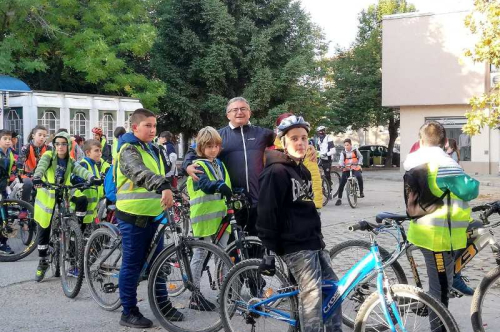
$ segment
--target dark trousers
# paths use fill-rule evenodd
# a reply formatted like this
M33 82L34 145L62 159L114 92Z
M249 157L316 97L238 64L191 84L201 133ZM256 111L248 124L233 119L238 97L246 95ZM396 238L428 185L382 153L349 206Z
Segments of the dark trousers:
M330 159L326 160L322 159L321 162L321 166L323 170L325 178L327 179L330 184L332 183L331 180L331 172L332 162Z
M142 228L118 219L119 227L122 237L122 263L119 276L119 284L120 298L123 308L123 314L128 315L131 309L136 308L137 304L137 288L141 271L146 261L149 248L159 224L157 223L148 223L146 227ZM155 287L157 291L156 295L158 296L159 292L164 292L165 300L167 295L166 282L163 282ZM159 243L152 261L151 260L150 265L163 248L163 236Z
M255 225L256 225L257 213L257 206L253 206L247 209L242 209L236 212L235 217L237 224L247 231L250 236L257 236L257 231ZM230 242L234 241L230 238Z
M23 180L22 199L22 200L31 204L33 204L33 198L32 194L33 188L32 179L30 178L24 178Z
M42 228L38 223L37 226L37 238L39 258L43 258L47 257L48 253L50 238L52 222L52 220L47 228Z
M343 171L340 183L339 188L338 198L341 199L343 194L344 188L350 175L350 171ZM358 171L353 170L353 174L357 179L359 186L360 194L364 193L363 192L363 182L362 173L360 170L356 170Z

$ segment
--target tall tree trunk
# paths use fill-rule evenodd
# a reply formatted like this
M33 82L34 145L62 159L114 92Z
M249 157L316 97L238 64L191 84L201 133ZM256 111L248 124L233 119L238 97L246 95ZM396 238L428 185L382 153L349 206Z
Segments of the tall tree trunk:
M391 168L392 166L393 151L395 142L398 136L398 131L400 124L399 115L395 112L397 112L395 109L389 120L388 128L389 134L388 154L385 163L385 167L387 168Z

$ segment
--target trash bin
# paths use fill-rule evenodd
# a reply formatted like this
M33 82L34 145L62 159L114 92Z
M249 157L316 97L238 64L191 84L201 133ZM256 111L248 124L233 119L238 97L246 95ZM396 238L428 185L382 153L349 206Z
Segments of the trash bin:
M363 157L363 162L362 167L366 168L370 167L370 151L368 150L363 150L361 151L360 151Z

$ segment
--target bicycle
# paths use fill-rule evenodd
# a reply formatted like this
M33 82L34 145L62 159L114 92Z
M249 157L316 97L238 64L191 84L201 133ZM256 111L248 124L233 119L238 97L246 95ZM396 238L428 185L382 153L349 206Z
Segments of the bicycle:
M351 166L357 166L354 164L345 165L350 168L349 169L350 174L347 180L345 187L348 202L352 209L357 207L357 198L360 196L358 195L359 189L359 184L357 178L353 175L353 171Z
M494 213L500 213L500 206L497 202L478 206L472 208L472 212L481 212L479 219L469 225L467 246L460 255L456 259L454 273L458 273L481 251L489 245L492 249L496 260L500 262L500 244L497 243L491 229L500 226L500 220L492 224L488 221L488 217ZM337 256L342 263L347 260L356 259L356 257L364 254L370 247L370 243L362 240L351 240L339 244L333 247L330 252L332 263L337 266L334 260ZM402 250L400 256L405 253L407 257L415 284L418 288L423 288L423 284L419 274L416 262L414 256L414 252L419 250L419 248L408 242L404 228L400 225L401 238L402 238L401 244ZM399 215L385 212L377 215L376 219L380 222L390 220L401 223L411 219L406 215ZM395 273L397 279L407 281L406 275L400 264L396 260L391 266ZM355 308L361 304L364 299L363 294L363 290L355 290L352 296L353 306ZM349 326L352 326L352 312L343 310L344 323ZM461 297L462 295L451 289L449 297ZM471 308L474 312L478 312L479 308Z
M41 186L47 190L55 190L55 207L53 215L49 245L49 260L54 277L61 276L61 284L65 295L70 298L75 298L78 294L81 288L83 281L83 262L84 240L80 224L77 218L70 209L70 194L71 190L76 189L84 190L93 186L87 182L74 185L67 185L47 183L43 183Z
M416 327L421 327L423 331L430 331L429 324L438 329L443 328L449 331L458 331L458 327L454 319L446 308L431 296L416 287L407 285L390 285L384 271L384 265L390 265L398 256L401 249L398 241L397 248L386 263L382 264L379 248L373 234L389 231L385 228L400 230L391 223L384 225L375 225L362 220L348 229L352 230L370 231L370 252L352 267L338 282L323 279L322 286L323 299L322 312L324 321L328 320L332 314L342 303L351 291L364 280L376 277L377 291L368 297L361 307L354 323L354 331L376 330L409 331ZM225 332L243 331L246 327L253 332L258 330L268 331L299 330L297 297L300 291L278 269L274 277L268 277L257 272L261 260L251 259L239 263L230 270L225 279L221 291L222 304L220 309ZM272 278L277 279L275 284ZM428 320L431 314L432 321Z
M10 247L10 251L0 251L0 262L10 262L17 261L29 255L35 250L37 243L37 226L34 220L34 210L32 205L21 200L13 199L6 199L0 193L0 234L8 247Z
M337 197L339 189L340 181L340 174L336 170L332 169L330 171L331 183L327 180L322 167L322 160L318 156L317 161L320 172L322 184L323 202L323 207L327 204L330 199Z
M162 220L150 246L145 263L140 274L140 281L148 279L148 296L151 308L155 316L163 327L170 331L191 331L192 329L204 331L217 331L220 327L220 320L218 316L214 318L213 312L197 312L197 317L203 317L194 324L193 313L187 311L190 305L186 301L186 295L194 294L207 296L210 291L215 291L214 286L223 282L214 282L212 276L223 278L215 272L221 260L226 271L233 265L228 256L218 247L213 244L185 237L180 226L170 222L174 217L174 211L170 208ZM108 311L116 310L120 305L118 278L120 272L122 253L121 236L118 228L114 225L104 223L105 227L100 228L92 234L85 249L85 275L92 296L99 306ZM199 287L193 283L193 274L190 268L190 261L194 250L202 250L206 257L202 265L203 275L207 276L208 280L202 279ZM166 320L165 316L171 307L169 303L174 307L183 312L185 318L184 322L174 322ZM174 242L165 248L153 259L160 240L164 236L167 228L169 228ZM216 296L213 292L209 295L215 300ZM191 301L191 296L187 296L187 300ZM189 290L189 294L184 291Z

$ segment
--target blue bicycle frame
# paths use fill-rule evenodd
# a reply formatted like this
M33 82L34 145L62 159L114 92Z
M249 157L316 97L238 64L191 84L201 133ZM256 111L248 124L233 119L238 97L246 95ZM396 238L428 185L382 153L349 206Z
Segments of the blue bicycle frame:
M395 302L392 300L391 296L384 291L384 288L389 289L387 280L384 278L383 269L383 265L380 259L379 249L376 242L372 241L370 252L357 263L337 282L326 280L322 281L323 302L322 307L323 321L327 321L336 309L340 306L352 289L362 282L365 278L373 272L377 270L377 291L379 295L383 300L381 301L383 313L391 331L396 332L395 322L405 331L403 323ZM287 322L293 326L297 326L298 320L294 319L287 313L268 306L265 307L269 312L260 311L259 308L282 298L290 297L298 295L299 291L293 286L294 290L283 292L286 288L279 293L259 302L248 306L249 312Z

